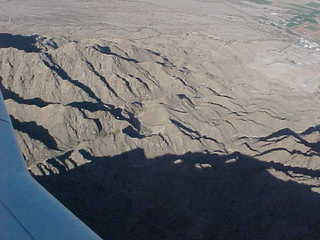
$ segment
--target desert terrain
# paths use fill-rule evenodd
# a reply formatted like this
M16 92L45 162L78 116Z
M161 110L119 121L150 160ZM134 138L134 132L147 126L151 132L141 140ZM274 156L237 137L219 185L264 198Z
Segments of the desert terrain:
M180 239L201 240L242 239L277 240L320 239L320 128L319 124L320 1L266 0L136 0L55 0L0 0L0 86L28 167L35 179L104 239L175 240Z

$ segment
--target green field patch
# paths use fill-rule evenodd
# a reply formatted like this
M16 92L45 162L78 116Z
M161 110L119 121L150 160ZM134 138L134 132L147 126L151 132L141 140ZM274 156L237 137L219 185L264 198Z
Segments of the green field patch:
M249 2L253 2L257 4L268 4L268 5L272 4L272 0L248 0Z
M288 20L287 24L286 26L290 28L293 27L299 26L299 25L307 23L316 25L317 24L318 24L317 18L320 14L320 10L315 10L314 8L310 8L310 6L306 6L295 4L290 4L291 7L289 8L297 12L296 16L294 16Z
M310 2L305 5L308 5L310 7L316 8L320 8L320 2Z

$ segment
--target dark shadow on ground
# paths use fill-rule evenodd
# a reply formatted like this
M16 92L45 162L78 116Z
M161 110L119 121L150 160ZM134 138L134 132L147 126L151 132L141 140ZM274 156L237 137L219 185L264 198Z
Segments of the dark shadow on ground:
M58 145L53 136L51 136L48 130L42 126L37 124L37 122L33 121L28 122L24 122L17 119L14 116L10 115L11 121L14 128L15 129L22 132L26 133L32 139L37 140L44 144L44 145L50 149L55 150L59 150Z
M101 101L97 103L82 101L84 102L73 102L66 105L69 106L79 109L80 111L85 110L92 112L103 111L109 112L112 116L118 120L125 121L127 121L130 125L121 131L125 134L133 138L136 138L141 139L145 137L144 135L140 134L141 126L141 124L139 120L135 117L133 113L127 111L124 115L123 109L117 107L111 104L106 104ZM97 127L101 130L102 130L102 125L101 127Z
M14 35L6 33L0 33L0 49L3 48L11 48L9 47L15 48L19 50L22 50L26 52L39 52L42 50L35 46L37 37L36 35L28 36L18 35Z
M70 157L73 152L73 150L72 150L65 153L55 157L47 160L46 162L48 163L59 171L59 173L63 173L67 172L70 168L69 165L72 165L72 169L73 168L77 167L77 163L70 158ZM53 172L51 168L49 168L46 164L42 163L38 163L37 166L43 175L46 175L46 171L50 173L51 174L55 174L55 172Z
M297 144L303 145L304 147L308 149L307 151L303 152L304 151L294 150L290 150L285 147L277 147L271 148L263 152L256 154L255 157L257 157L265 155L274 152L283 151L287 152L292 155L301 155L307 157L320 156L320 141L312 142L310 142L304 138L304 137L313 133L316 132L320 133L320 128L318 124L317 126L313 126L300 133L293 130L289 128L284 128L277 131L267 136L258 138L256 139L260 142L264 142L272 146L271 144L273 144L278 143L287 138L291 137L295 140Z
M306 175L312 177L320 177L320 171L290 167L277 163L268 163L237 153L226 155L219 155L203 153L189 153L182 155L166 155L152 159L147 159L142 148L111 157L96 157L84 149L79 151L82 156L92 162L69 171L65 171L58 175L42 176L35 177L39 182L94 230L105 239L155 240L166 239L175 240L186 239L194 240L198 239L207 240L245 240L298 240L319 239L320 215L320 195L311 190L312 186L303 185L290 181L283 181L270 174L269 169L273 169L284 174L294 173ZM212 164L211 168L207 165L200 164Z
M36 106L41 108L44 107L45 107L51 104L55 104L55 103L43 101L42 99L38 97L29 99L25 99L23 98L13 91L5 87L1 84L2 78L0 75L0 89L3 95L4 99L4 100L11 99L17 103L21 104L30 105Z
M103 46L97 45L93 48L98 51L99 51L99 52L107 55L111 55L117 57L126 61L137 63L139 63L139 61L135 59L122 56L118 54L111 51L110 47L106 46Z

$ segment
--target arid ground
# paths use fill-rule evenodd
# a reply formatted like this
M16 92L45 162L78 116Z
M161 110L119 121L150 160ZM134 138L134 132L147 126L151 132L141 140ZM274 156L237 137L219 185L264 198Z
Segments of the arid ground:
M320 238L320 113L319 109L320 19L320 1L268 0L90 0L0 0L0 84L23 153L31 174L48 190L104 239L175 240L181 239L200 240L271 240L315 240Z

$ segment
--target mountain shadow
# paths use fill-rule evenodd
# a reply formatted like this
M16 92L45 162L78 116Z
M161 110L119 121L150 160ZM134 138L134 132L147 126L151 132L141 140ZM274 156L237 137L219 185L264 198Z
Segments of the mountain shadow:
M137 63L139 63L139 61L135 59L127 57L125 57L111 51L110 47L106 46L103 46L97 45L93 48L98 51L99 51L99 52L107 55L111 55L117 57L126 61Z
M260 142L265 142L272 146L271 144L280 142L285 139L291 136L294 140L295 138L296 143L302 145L306 148L308 149L308 150L304 152L297 150L290 150L285 147L279 147L271 148L265 151L255 155L256 157L261 156L274 152L280 151L284 151L289 153L292 155L301 155L307 157L320 156L320 141L312 142L310 142L304 139L304 137L311 134L315 132L320 132L320 128L318 124L317 126L314 126L310 127L301 133L296 132L293 130L289 128L284 128L277 131L267 136L258 138L256 139Z
M254 239L261 240L302 240L320 239L320 195L312 190L316 187L278 179L270 173L270 170L284 176L293 172L297 174L313 177L320 177L320 171L296 167L289 167L275 162L263 162L251 157L238 153L223 155L195 152L182 155L166 155L151 159L147 158L141 148L115 156L95 156L87 150L83 149L78 152L85 158L91 162L58 175L34 176L37 180L67 207L101 236L105 239L121 240L125 239L140 240L158 240L162 239L175 240L181 239L200 240L250 240Z
M45 107L51 104L55 104L57 103L47 102L38 97L29 99L25 99L23 98L13 91L9 89L8 89L1 84L2 78L0 75L0 89L3 95L4 99L4 100L9 99L11 99L17 103L21 104L30 105L36 106L41 108L44 107Z
M11 48L9 47L15 48L19 50L22 50L26 52L39 52L42 50L35 46L37 41L37 37L36 35L28 36L18 35L14 35L7 33L0 33L0 49L3 48Z
M23 122L15 118L14 116L10 115L11 121L14 128L15 129L22 132L26 133L32 139L38 140L39 141L44 144L47 148L54 150L59 150L58 145L56 141L53 136L49 133L48 129L44 128L43 126L39 125L34 121L28 122Z

